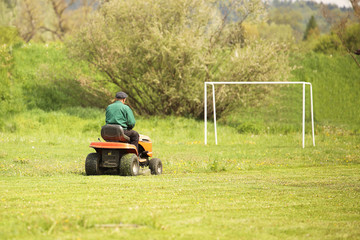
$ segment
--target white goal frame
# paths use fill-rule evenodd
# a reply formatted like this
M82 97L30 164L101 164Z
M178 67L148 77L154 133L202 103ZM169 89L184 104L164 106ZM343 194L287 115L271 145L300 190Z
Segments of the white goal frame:
M204 125L205 123L204 130L205 136L204 142L207 146L207 87L208 85L212 86L213 104L214 121L215 141L216 146L218 142L217 139L217 134L216 115L215 92L215 85L232 85L237 84L246 85L244 84L253 85L258 85L263 84L261 85L269 84L273 85L282 84L303 84L302 109L302 147L305 148L305 86L308 85L310 86L310 91L311 111L312 133L313 146L315 146L314 122L313 107L313 101L312 84L308 82L204 82Z

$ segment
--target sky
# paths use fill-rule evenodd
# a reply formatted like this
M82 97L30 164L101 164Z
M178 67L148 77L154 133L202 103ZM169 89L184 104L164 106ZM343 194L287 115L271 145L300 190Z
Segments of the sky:
M350 1L348 0L316 0L314 1L320 3L322 2L326 4L335 4L339 6L340 7L352 7Z

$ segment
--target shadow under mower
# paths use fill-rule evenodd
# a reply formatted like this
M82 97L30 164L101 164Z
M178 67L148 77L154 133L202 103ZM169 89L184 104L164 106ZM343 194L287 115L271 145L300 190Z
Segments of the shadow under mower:
M101 135L106 142L91 142L90 146L96 150L96 153L91 153L86 157L85 166L85 171L87 175L118 174L122 176L135 176L139 174L140 168L149 167L151 174L156 175L162 174L162 163L160 159L156 158L152 158L152 143L149 137L140 134L139 141L139 153L134 145L130 144L129 143L130 138L124 134L123 128L119 125L112 124L109 124L102 126Z

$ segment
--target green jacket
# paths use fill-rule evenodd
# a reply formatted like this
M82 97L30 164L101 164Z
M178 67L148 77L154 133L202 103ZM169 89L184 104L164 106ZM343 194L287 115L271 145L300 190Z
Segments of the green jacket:
M106 109L106 124L117 124L121 125L124 129L132 129L135 125L135 119L132 111L130 107L124 104L120 101L113 102L115 103L109 105Z

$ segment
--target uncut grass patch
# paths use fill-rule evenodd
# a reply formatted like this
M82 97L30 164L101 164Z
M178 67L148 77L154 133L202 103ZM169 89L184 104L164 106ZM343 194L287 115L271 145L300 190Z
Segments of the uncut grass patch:
M358 68L354 60L347 55L339 55L341 54L330 55L310 53L304 56L301 61L303 67L298 69L293 72L294 80L311 82L313 84L315 116L317 121L323 125L331 125L346 128L352 130L356 133L359 133L360 123L358 117L360 113L359 107L360 101L360 78L358 72Z
M313 87L313 97L315 128L317 132L323 131L325 127L339 128L343 130L350 131L354 134L358 134L360 127L359 117L360 93L360 79L356 63L347 55L336 54L332 55L328 55L316 53L308 53L308 54L293 56L296 67L292 72L291 81L300 82L310 82ZM234 127L237 132L246 133L262 134L267 133L284 134L300 132L302 127L302 85L279 85L277 86L272 86L273 93L258 103L256 98L242 99L235 108L219 117L219 122ZM306 131L311 132L310 99L309 86L306 86ZM251 89L256 89L257 86L251 86Z
M264 168L317 166L328 165L359 164L360 144L359 135L352 135L345 132L335 132L326 130L321 134L316 136L316 147L312 147L311 135L306 135L306 148L302 150L301 145L302 138L301 133L285 134L261 134L257 135L235 133L233 127L219 126L218 135L219 145L214 145L212 127L209 123L208 145L203 144L203 122L190 119L169 117L162 118L155 117L151 118L139 118L135 130L152 138L154 156L160 158L164 163L165 174L204 172L237 171ZM12 121L17 127L16 132L6 132L0 133L0 141L2 145L0 152L0 171L5 175L51 175L73 173L84 174L84 162L86 155L94 150L88 147L90 142L97 141L100 136L100 129L104 122L101 110L93 118L83 119L66 111L58 112L32 112L16 115Z
M105 89L106 84L97 85L94 81L104 79L103 75L93 69L89 64L79 61L74 61L68 58L66 54L66 50L62 43L54 43L40 44L35 43L21 44L14 45L9 52L11 60L11 66L4 72L8 79L4 79L3 89L6 94L3 98L4 102L0 104L3 109L0 109L4 114L17 113L22 112L27 109L35 109L39 108L46 111L60 110L64 108L75 106L80 106L105 107L110 99L109 94Z

